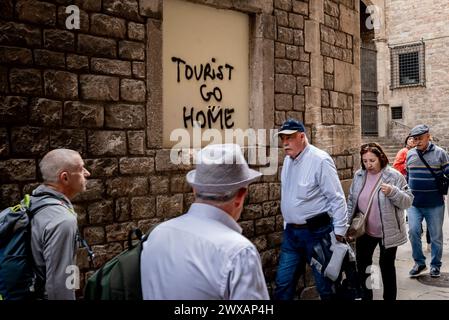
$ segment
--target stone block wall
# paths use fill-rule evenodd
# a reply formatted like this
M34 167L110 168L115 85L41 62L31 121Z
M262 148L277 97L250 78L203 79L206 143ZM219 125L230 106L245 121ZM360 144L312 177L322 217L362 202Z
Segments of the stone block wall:
M2 0L0 7L0 209L10 205L37 186L40 180L38 164L43 155L53 148L64 147L79 151L92 175L88 182L88 190L74 199L80 230L96 253L98 267L124 249L128 230L132 227L139 227L146 231L152 224L183 214L194 200L191 188L185 181L185 174L192 166L172 164L169 157L170 150L162 148L162 125L161 121L162 81L161 52L162 0L54 0L40 1ZM331 154L346 190L357 160L357 151L360 141L360 89L357 28L358 18L358 2L354 0L303 0L267 0L240 2L195 0L195 2L225 9L238 10L252 15L252 30L261 30L261 36L252 39L253 76L261 81L254 81L251 94L263 99L263 107L254 102L251 108L253 123L259 128L277 128L285 119L293 117L305 122L310 141ZM249 199L240 220L244 235L253 241L260 252L268 285L272 290L282 236L283 222L280 210L279 172L273 175L267 175L249 188ZM80 30L70 30L65 27L65 8L72 3L80 7ZM85 251L79 250L78 262L84 279L91 274ZM312 284L310 276L300 284L299 288ZM281 166L283 157L280 150L279 157Z

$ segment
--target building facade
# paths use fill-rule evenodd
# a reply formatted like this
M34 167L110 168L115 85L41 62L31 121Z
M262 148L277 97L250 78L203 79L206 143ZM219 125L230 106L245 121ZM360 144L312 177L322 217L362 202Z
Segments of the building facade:
M97 254L97 267L123 250L128 232L133 226L145 229L158 222L184 213L193 201L192 191L185 179L185 174L193 166L173 163L170 157L171 149L165 145L164 106L164 58L164 0L66 0L42 1L2 0L0 5L0 203L2 208L17 202L39 184L38 162L52 148L64 147L79 151L92 175L88 182L88 190L74 200L81 232ZM226 10L244 15L248 21L248 73L247 106L246 128L261 129L277 129L283 121L291 117L304 121L311 142L329 152L335 161L343 185L347 190L354 169L359 164L358 149L360 142L360 67L359 0L257 0L244 1L194 0L187 3L221 12ZM266 175L249 189L249 201L240 220L244 235L254 242L261 254L266 278L271 289L276 269L283 224L280 208L279 169L274 174ZM91 272L85 252L80 250L78 260L82 276L87 277ZM282 165L282 150L275 150L278 166ZM76 23L77 9L80 17L78 28ZM264 167L265 162L253 166ZM311 278L304 283L311 285ZM262 143L261 148L270 148Z

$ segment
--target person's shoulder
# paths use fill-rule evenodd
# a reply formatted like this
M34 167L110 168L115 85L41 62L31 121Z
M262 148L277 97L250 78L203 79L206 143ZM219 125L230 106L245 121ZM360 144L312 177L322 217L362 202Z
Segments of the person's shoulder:
M332 160L331 156L325 151L311 144L309 144L310 152L309 152L311 156L315 159L320 161L329 160L329 159Z

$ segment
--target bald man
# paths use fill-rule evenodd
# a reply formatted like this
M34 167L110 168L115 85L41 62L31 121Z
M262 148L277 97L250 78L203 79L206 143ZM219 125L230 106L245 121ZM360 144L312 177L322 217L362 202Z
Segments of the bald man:
M77 217L71 201L77 194L86 190L86 178L91 175L84 167L84 163L79 153L69 149L56 149L49 152L44 156L39 165L44 182L32 192L31 203L32 209L43 205L50 204L37 211L31 222L31 245L35 266L36 279L35 291L37 299L62 300L75 300L75 289L68 279L76 263L75 258L77 243Z

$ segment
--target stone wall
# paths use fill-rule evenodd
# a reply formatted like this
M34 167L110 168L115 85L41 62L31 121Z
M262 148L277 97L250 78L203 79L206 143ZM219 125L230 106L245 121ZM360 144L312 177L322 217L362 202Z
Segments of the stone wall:
M37 186L39 181L38 162L47 151L60 146L80 151L92 175L88 182L88 190L74 200L81 232L97 254L97 267L123 250L128 230L133 226L145 229L157 222L177 216L186 211L194 199L191 189L184 179L190 166L178 166L170 163L168 150L162 148L162 127L161 118L162 87L161 51L162 1L154 0L72 0L37 1L3 0L0 5L0 203L2 208L14 203ZM357 158L357 149L360 143L360 97L358 19L358 0L329 1L266 0L241 2L194 0L219 8L237 10L250 14L251 20L251 82L250 121L253 128L277 128L286 118L293 117L305 122L311 142L329 152L334 159L343 185L347 189ZM249 187L249 199L240 221L244 234L254 242L260 252L268 285L271 290L277 265L283 225L280 209L279 172ZM65 26L65 7L75 3L81 10L81 30L68 30ZM84 278L91 273L84 250L79 250L78 261ZM310 276L299 287L313 283Z
M448 92L449 70L449 63L446 58L449 44L449 30L446 19L449 13L449 8L446 1L442 0L433 1L431 5L423 1L407 1L403 0L385 2L386 29L385 34L389 46L424 41L425 47L425 63L426 83L425 87L398 88L393 90L389 90L386 103L391 107L398 106L403 106L404 117L401 122L411 128L420 123L427 123L431 128L431 132L439 141L442 146L449 147L449 116L447 112L447 106L449 102ZM379 86L389 87L390 75L389 62L385 72L387 77L379 81ZM390 62L390 50L381 50L379 59ZM391 119L390 113L387 119Z

